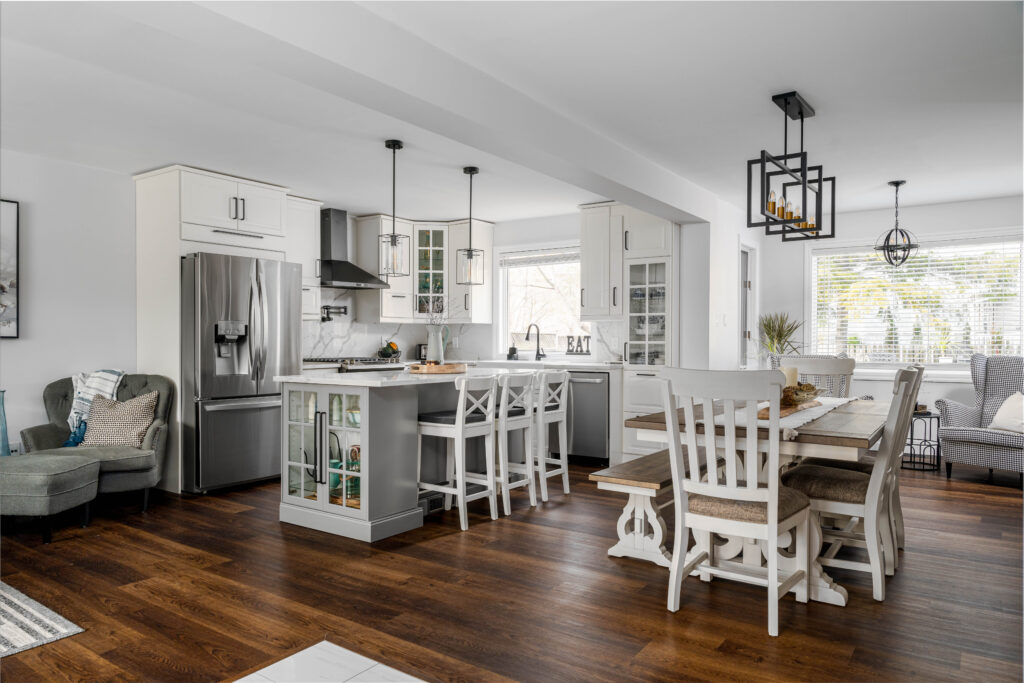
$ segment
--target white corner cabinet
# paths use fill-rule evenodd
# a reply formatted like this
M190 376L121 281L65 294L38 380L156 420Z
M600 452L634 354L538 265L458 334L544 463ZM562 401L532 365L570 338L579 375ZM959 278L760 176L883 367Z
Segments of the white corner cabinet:
M181 165L174 165L135 175L136 301L136 324L137 366L151 373L164 375L178 383L181 374L180 257L193 252L208 252L296 262L303 265L303 317L319 316L319 279L316 274L319 255L319 201L290 196L287 187ZM168 442L168 453L158 487L176 493L181 491L181 401L176 401Z
M456 285L456 249L469 247L468 221L426 222L396 219L394 228L397 233L408 236L411 246L410 275L385 278L390 289L357 291L356 320L365 323L426 323L433 307L442 306L448 311L448 323L492 323L493 251L493 223L473 219L473 248L484 250L485 276L483 285ZM379 273L379 237L392 231L392 221L389 215L375 214L356 218L356 265L372 273Z

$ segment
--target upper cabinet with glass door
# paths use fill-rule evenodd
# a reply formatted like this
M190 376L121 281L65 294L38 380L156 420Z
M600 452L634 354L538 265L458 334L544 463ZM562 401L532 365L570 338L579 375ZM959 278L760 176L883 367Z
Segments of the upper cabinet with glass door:
M414 224L414 259L415 295L414 316L421 319L427 318L432 314L444 314L448 309L448 280L447 226L443 224Z
M669 260L664 259L627 260L628 286L628 299L626 361L629 365L656 366L669 364L670 348L669 308L670 286Z

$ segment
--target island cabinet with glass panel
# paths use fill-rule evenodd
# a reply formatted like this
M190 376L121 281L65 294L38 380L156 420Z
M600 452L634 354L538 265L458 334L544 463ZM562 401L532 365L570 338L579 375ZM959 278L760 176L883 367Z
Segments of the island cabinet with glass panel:
M289 382L283 385L285 402L280 520L365 541L378 540L422 525L422 514L417 504L415 429L417 409L416 390L411 387L374 388L370 387Z

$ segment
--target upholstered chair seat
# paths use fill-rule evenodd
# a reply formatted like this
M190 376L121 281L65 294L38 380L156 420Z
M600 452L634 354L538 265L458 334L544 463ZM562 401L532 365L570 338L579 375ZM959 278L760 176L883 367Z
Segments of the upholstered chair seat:
M782 483L786 486L797 490L811 498L845 503L864 504L867 494L871 475L858 471L834 467L803 464L783 474Z

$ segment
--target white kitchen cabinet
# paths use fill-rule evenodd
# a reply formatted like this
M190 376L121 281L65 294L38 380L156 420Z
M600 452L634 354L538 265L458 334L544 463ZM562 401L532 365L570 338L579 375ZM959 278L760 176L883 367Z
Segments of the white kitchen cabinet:
M629 207L623 207L622 237L623 257L627 259L632 258L671 257L674 224L669 221Z
M303 320L321 321L321 288L315 285L303 284L301 290L301 316Z
M628 259L625 263L627 293L626 336L624 360L628 366L662 366L671 364L672 335L671 322L673 282L670 259L662 258Z
M414 306L414 317L423 323L428 320L432 312L448 311L449 307L448 299L450 287L448 277L448 270L447 223L415 223L414 228L413 263L415 301Z
M318 201L288 196L286 202L286 226L288 237L286 256L287 261L300 264L302 268L302 281L304 286L320 287L320 211L322 203Z
M606 320L610 314L611 290L610 286L611 278L610 252L611 248L610 230L611 222L611 205L602 205L591 207L584 207L581 212L580 255L580 274L581 280L580 303L581 321Z
M261 235L281 236L285 235L286 188L231 177L193 169L181 169L181 202L180 207L182 223L205 226L214 230Z
M656 372L652 370L628 370L623 373L623 420L660 411L662 407L662 386ZM656 452L662 449L659 444L637 440L636 429L622 429L623 438L622 451L626 460Z
M490 324L492 320L493 265L490 260L493 253L493 224L473 219L472 248L484 251L484 268L485 274L483 284L477 285L461 285L457 283L457 250L469 247L468 220L453 222L448 224L448 243L447 247L449 270L448 282L449 294L449 321L460 323L475 323Z
M374 323L383 322L414 322L414 267L416 254L412 222L397 218L394 226L396 233L407 236L412 244L411 252L410 275L404 276L381 277L391 286L387 289L369 289L356 292L355 319L360 322ZM377 214L355 218L356 234L356 265L374 274L379 274L380 236L392 232L391 216Z

